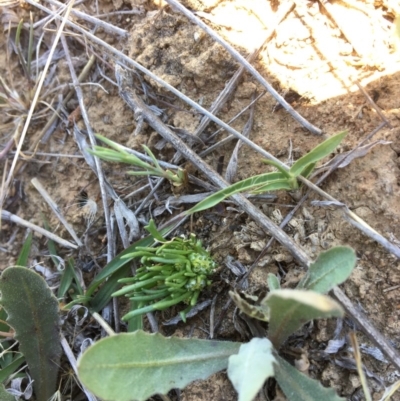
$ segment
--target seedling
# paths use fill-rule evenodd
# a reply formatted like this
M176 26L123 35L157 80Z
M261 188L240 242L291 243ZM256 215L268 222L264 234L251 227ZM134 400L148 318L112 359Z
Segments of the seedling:
M216 263L202 246L201 242L192 233L188 239L176 237L169 241L158 232L152 220L146 228L150 233L160 244L156 247L136 247L136 251L123 257L131 259L140 259L141 266L137 270L134 277L122 279L118 281L127 285L120 290L112 294L112 296L128 296L137 307L121 319L127 320L151 311L162 310L184 301L189 306L180 314L185 321L186 315L197 302L200 292L207 286L211 284L209 277L214 271L216 267Z
M89 149L88 152L104 160L114 162L118 162L130 164L140 169L141 170L129 171L128 174L138 176L156 176L166 178L173 186L177 187L186 186L187 178L185 170L179 168L175 173L170 170L164 170L160 165L155 156L147 146L143 145L142 146L145 151L152 160L154 165L146 162L140 159L136 156L128 152L120 145L100 135L95 136L113 149L110 149L99 146L95 146L94 151Z
M270 322L267 338L253 338L249 343L243 344L225 341L216 341L170 338L145 333L139 330L133 333L114 335L99 342L85 352L78 362L78 375L81 381L98 396L106 400L124 401L135 400L144 401L156 393L165 394L173 388L182 388L194 380L204 379L218 370L228 369L228 375L239 395L239 401L251 401L261 389L266 379L274 376L289 401L344 401L332 389L323 387L319 382L304 375L279 356L279 351L288 337L310 320L323 318L343 316L343 310L339 304L324 294L347 279L356 264L355 251L346 247L336 247L320 255L316 262L312 264L296 289L281 289L277 277L272 275L268 277L269 292L256 307L232 292L233 299L242 312L255 318Z

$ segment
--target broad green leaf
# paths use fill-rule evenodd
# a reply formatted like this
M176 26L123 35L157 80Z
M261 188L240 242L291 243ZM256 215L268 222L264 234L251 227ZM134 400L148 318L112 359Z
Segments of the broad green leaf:
M272 354L273 350L272 344L267 338L253 338L249 343L241 345L238 355L229 356L229 363L227 372L228 376L239 396L238 401L252 401L255 397L262 387L266 379L274 376L274 364L276 360Z
M311 291L284 289L271 291L266 298L260 304L266 305L270 308L269 329L268 337L277 349L281 346L288 337L306 323L314 319L335 317L339 317L343 316L343 311L340 305L329 297Z
M259 320L269 322L269 308L265 305L259 305L255 304L254 300L247 296L247 300L245 299L246 295L244 294L240 295L236 292L230 291L229 294L232 299L238 308L244 313L254 318ZM258 299L256 296L256 302Z
M31 247L33 234L30 232L25 240L20 254L16 263L17 266L27 267L29 255Z
M332 248L329 250L320 254L315 262L311 264L307 272L304 277L297 286L297 289L305 289L314 291L323 294L328 293L333 287L342 283L349 277L356 264L356 256L354 250L348 247L339 246Z
M20 399L16 397L7 392L3 384L0 384L0 400L3 401L16 401Z
M276 275L271 273L269 273L267 277L267 281L268 287L270 291L275 290L277 290L281 288L280 283Z
M142 331L138 331L134 333L120 334L102 339L89 348L78 360L78 376L83 384L96 395L106 401L144 401L156 393L165 394L173 388L183 388L194 380L204 379L214 373L227 368L229 356L238 352L241 343L176 338L172 337L166 338L158 334L149 334Z
M289 171L292 176L296 177L300 175L306 167L312 164L317 162L332 153L335 149L340 143L347 134L347 131L344 131L329 138L313 149L308 153L295 162L292 166Z
M23 267L10 267L3 272L0 278L1 303L8 314L8 322L15 330L15 339L20 342L19 349L23 354L28 365L30 374L34 382L33 387L38 401L46 401L56 392L60 357L61 353L59 330L58 302L42 277L33 271Z
M230 196L240 192L249 191L254 191L260 187L264 187L273 183L278 180L282 185L282 189L286 189L283 183L287 182L287 178L280 172L274 172L272 173L267 173L250 177L250 178L240 181L209 196L198 203L192 208L187 211L187 216L197 212L210 208L216 205L222 201Z
M339 397L333 388L324 388L319 381L312 379L302 373L279 356L275 356L278 362L275 366L275 377L279 385L289 401L345 401L345 398Z
M2 369L0 371L0 383L4 383L14 372L16 372L19 367L25 362L25 357L22 355L18 355L12 362ZM2 400L1 396L0 400Z

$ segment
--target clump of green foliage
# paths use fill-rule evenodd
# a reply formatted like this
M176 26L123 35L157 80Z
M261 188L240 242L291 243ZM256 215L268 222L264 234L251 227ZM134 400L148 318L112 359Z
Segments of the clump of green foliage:
M180 302L184 302L189 305L181 314L184 321L186 315L197 302L200 292L211 283L209 276L215 271L216 263L202 245L201 241L192 233L188 239L177 237L167 241L157 230L152 220L147 229L160 244L155 247L136 247L135 252L128 254L124 258L136 259L140 258L141 266L137 269L134 277L120 279L119 282L126 284L122 289L114 293L113 296L127 295L137 307L122 318L128 320L148 312L165 309Z

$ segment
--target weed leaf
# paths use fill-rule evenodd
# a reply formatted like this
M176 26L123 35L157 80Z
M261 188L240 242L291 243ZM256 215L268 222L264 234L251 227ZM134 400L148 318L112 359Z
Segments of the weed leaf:
M274 345L277 350L289 336L310 320L322 318L339 317L343 316L343 311L340 305L329 297L311 291L284 289L271 291L266 298L261 303L261 305L266 305L270 308L269 325L269 332L268 337Z
M58 324L58 303L43 278L35 272L24 267L10 267L5 270L0 278L1 303L8 314L8 322L14 329L16 333L15 339L20 343L19 349L24 355L29 368L30 374L34 382L34 388L37 401L47 401L56 391L59 363L61 352Z
M342 283L349 277L356 264L356 256L354 250L348 247L334 247L327 251L320 254L315 262L311 264L306 274L297 287L297 289L305 289L314 291L323 294L328 293L333 287Z
M310 378L303 374L279 356L275 356L278 362L275 366L275 377L278 383L288 400L293 401L345 401L345 398L339 397L333 388L324 388L321 383L316 380Z
M89 348L81 357L78 362L78 372L79 378L85 386L97 396L107 401L144 401L156 393L165 394L173 388L183 388L194 380L204 379L214 373L227 368L229 356L238 352L241 343L211 341L205 340L174 338L175 337L166 338L158 334L149 334L141 331L129 334L125 333L102 339Z
M269 290L271 291L280 289L280 283L276 275L271 273L269 273L267 277L267 282Z
M253 338L250 342L242 345L241 346L238 354L229 357L229 363L227 372L228 376L239 396L238 401L252 401L260 390L267 378L274 376L274 364L276 361L272 353L273 349L272 344L267 338Z

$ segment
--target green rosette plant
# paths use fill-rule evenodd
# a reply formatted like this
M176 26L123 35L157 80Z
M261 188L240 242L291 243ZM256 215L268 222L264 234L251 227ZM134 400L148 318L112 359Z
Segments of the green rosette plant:
M186 315L197 302L200 292L212 283L209 277L215 270L217 265L202 245L201 241L192 233L188 239L181 237L175 237L171 240L166 240L157 230L152 220L146 228L158 242L158 247L137 247L135 252L125 255L125 258L140 259L141 266L137 269L134 277L126 278L119 280L120 283L126 284L123 288L111 295L115 296L127 296L136 307L121 319L128 320L136 316L157 310L162 310L181 302L187 303L188 307L180 313L184 321Z

